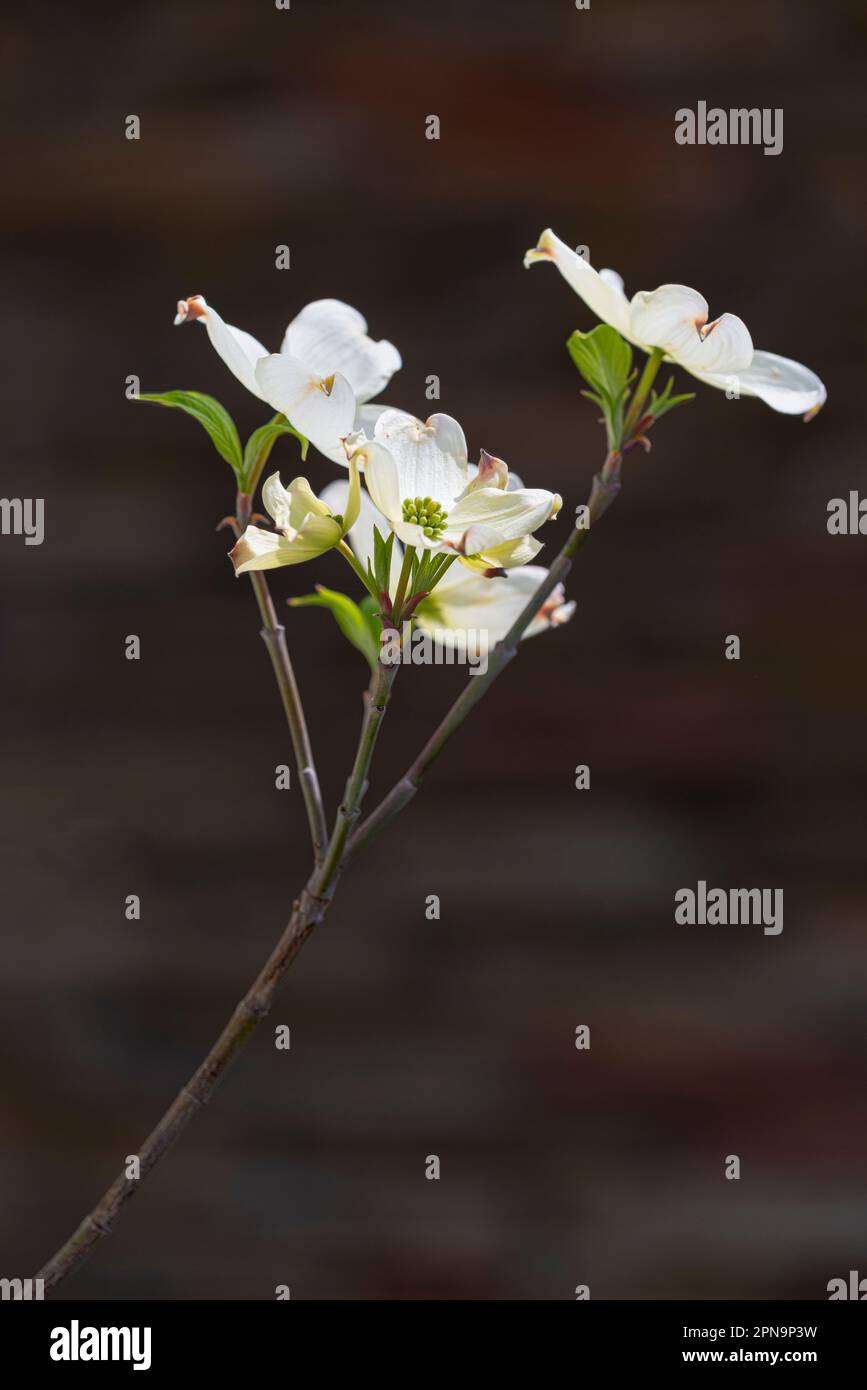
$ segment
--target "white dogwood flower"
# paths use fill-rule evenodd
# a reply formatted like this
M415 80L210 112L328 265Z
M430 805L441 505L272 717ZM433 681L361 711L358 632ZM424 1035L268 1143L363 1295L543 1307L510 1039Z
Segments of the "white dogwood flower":
M547 570L540 566L528 565L512 570L507 577L489 578L470 572L454 563L446 571L431 594L415 608L412 620L444 648L467 648L468 635L484 633L489 650L505 636L531 596L547 575ZM361 493L359 516L346 537L363 567L373 562L374 550L373 533L376 528L385 540L390 526L365 492ZM562 584L557 586L524 631L523 637L528 638L569 621L575 609L575 602L565 602ZM349 486L345 481L334 481L323 489L321 500L337 511L346 508ZM402 563L402 547L396 538L391 559L391 590L396 586Z
M252 335L225 322L200 294L178 302L175 325L193 321L203 323L214 348L230 370L247 389L285 415L291 424L330 460L346 465L342 439L356 430L371 430L384 407L369 404L402 365L398 350L388 340L375 341L367 335L367 323L358 311L339 300L325 299L309 303L288 325L279 353L273 354Z
M537 247L525 253L525 267L544 260L555 264L566 281L596 315L636 346L648 353L654 348L708 385L761 399L779 413L813 415L826 400L826 389L817 375L803 365L772 353L754 349L750 334L740 317L727 313L708 323L709 307L701 293L682 285L666 284L653 291L640 291L628 300L621 277L611 269L598 271L548 229L541 236Z
M275 533L249 524L230 553L236 576L248 571L268 569L307 561L336 546L359 518L360 484L357 466L351 462L342 513L336 513L323 499L315 496L306 478L297 478L285 489L277 473L268 478L262 489L262 500L277 529Z
M529 563L542 547L531 534L561 509L562 498L543 489L510 489L507 464L484 453L475 476L470 474L464 433L457 421L444 414L435 414L423 423L398 411L385 411L376 422L373 441L357 434L346 441L347 452L364 470L366 486L374 503L404 545L458 553L463 564L480 571L506 569Z

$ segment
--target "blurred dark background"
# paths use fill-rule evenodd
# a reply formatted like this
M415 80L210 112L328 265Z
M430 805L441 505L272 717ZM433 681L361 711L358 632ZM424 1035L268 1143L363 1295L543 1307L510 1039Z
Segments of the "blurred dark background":
M531 642L453 744L404 818L347 876L326 925L300 956L271 1016L219 1092L62 1297L271 1298L281 1283L297 1298L570 1298L580 1282L597 1298L824 1298L827 1280L865 1267L865 627L864 538L827 535L827 500L867 486L863 416L863 9L853 1L713 5L555 0L252 4L175 0L167 4L22 7L3 21L3 495L46 498L45 544L2 538L2 1274L31 1275L95 1201L202 1056L275 941L309 865L301 793L274 790L274 765L292 759L248 584L233 581L215 524L232 505L232 476L192 420L125 400L125 380L213 392L248 433L265 414L224 369L200 329L171 330L176 298L197 292L274 348L298 308L323 295L353 302L405 358L385 398L421 415L440 407L533 484L559 488L571 513L601 461L602 435L563 346L569 331L595 322L551 267L524 273L520 258L547 224L639 289L681 280L747 321L757 345L807 362L827 380L830 403L811 425L708 389L656 428L651 457L629 457L622 498L579 557L569 587L579 609L569 628ZM325 612L285 614L329 803L335 806L354 744L366 671ZM391 785L463 682L457 671L409 668L400 679L369 797ZM784 888L785 930L675 926L673 893L702 877L711 885ZM784 152L676 145L674 110L708 104L785 108ZM352 588L338 558L273 577L278 602L320 580ZM300 471L291 441L274 453L285 479ZM318 488L336 472L313 454L305 470ZM591 791L573 790L575 764L591 765ZM128 893L142 895L142 922L124 920ZM723 659L728 633L742 637L741 662ZM274 1050L277 1023L291 1026L291 1052ZM443 382L438 407L423 397L429 373ZM577 1024L591 1025L591 1051L574 1050ZM142 660L124 660L128 633L142 637ZM427 1154L441 1156L442 1180L424 1180ZM141 116L141 141L124 139L125 116ZM563 518L544 533L552 555L566 531ZM741 1156L741 1182L722 1176L729 1153ZM440 115L441 140L424 139L426 115ZM291 246L291 271L274 269L279 243ZM441 921L424 918L429 893L441 895Z

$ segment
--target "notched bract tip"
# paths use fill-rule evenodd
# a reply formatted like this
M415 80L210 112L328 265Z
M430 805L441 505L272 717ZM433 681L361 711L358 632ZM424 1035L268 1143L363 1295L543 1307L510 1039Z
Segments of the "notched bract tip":
M544 260L555 261L555 247L552 229L546 229L541 235L536 247L528 250L525 254L523 263L525 268L530 268L533 264Z
M482 449L480 455L477 478L479 485L506 490L509 478L509 470L504 460L492 455Z
M202 295L197 294L177 302L177 311L173 325L178 326L188 321L204 320L207 313L207 303Z

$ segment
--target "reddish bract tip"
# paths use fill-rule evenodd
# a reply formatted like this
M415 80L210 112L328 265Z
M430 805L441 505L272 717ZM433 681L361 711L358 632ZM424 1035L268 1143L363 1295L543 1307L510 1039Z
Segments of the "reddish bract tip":
M194 295L186 299L177 301L177 312L174 322L177 327L186 322L206 318L207 306L203 295Z

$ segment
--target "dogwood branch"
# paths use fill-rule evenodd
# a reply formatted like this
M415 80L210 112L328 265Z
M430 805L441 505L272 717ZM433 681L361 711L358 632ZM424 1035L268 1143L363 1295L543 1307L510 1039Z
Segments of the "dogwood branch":
M587 526L575 526L544 580L504 638L496 647L486 673L471 680L406 774L352 836L351 831L360 814L373 754L399 664L379 663L364 699L365 709L357 751L327 847L294 905L288 924L269 958L234 1012L211 1050L138 1150L139 1178L130 1178L124 1169L73 1234L37 1274L50 1290L76 1270L111 1231L122 1209L139 1189L143 1178L152 1170L210 1098L234 1058L269 1011L278 985L312 932L327 913L347 860L410 801L443 747L517 651L523 633L551 592L568 574L574 556L594 525L618 494L621 453L612 450L594 481L588 506ZM287 683L282 662L285 640L280 637L267 585L255 586L265 631L273 636L269 645L284 701L303 721L293 679ZM291 674L287 650L286 667Z
M552 592L568 576L574 556L587 537L591 526L598 521L619 493L621 453L614 449L608 455L601 471L594 478L588 506L587 526L575 526L542 582L534 592L506 635L495 646L485 674L472 676L455 702L404 775L358 828L349 842L347 857L352 856L397 815L415 795L428 771L447 743L517 652L524 632Z
M112 1229L121 1211L141 1187L141 1182L166 1153L197 1113L206 1105L229 1066L258 1025L270 1010L278 985L315 927L326 915L342 870L348 830L359 815L375 746L398 667L380 664L365 698L365 709L357 751L342 803L323 860L315 869L295 903L288 923L278 943L208 1054L137 1151L140 1177L130 1179L124 1169L62 1247L48 1261L37 1275L50 1290L75 1271Z
M288 724L310 830L315 863L321 862L328 835L326 815L303 708L286 641L284 627L278 621L266 578L261 571L251 571L249 575L256 598L262 623L261 634L269 653ZM249 521L252 496L248 493L238 493L237 516L232 525L235 535L241 534Z

